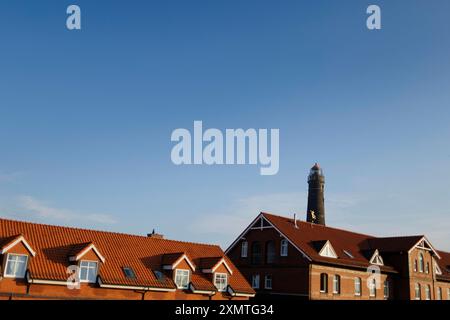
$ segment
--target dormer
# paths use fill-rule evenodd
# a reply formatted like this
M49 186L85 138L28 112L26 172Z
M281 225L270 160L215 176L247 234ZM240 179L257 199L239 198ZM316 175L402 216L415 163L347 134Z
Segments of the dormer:
M337 259L338 257L330 241L328 240L321 240L319 241L314 241L313 244L320 256L324 257Z
M162 268L165 270L169 270L173 272L172 276L175 283L178 289L188 289L191 281L191 274L195 271L196 267L192 261L185 252L180 252L178 253L164 254L162 257Z
M216 288L220 292L225 292L227 288L229 282L229 278L233 273L232 269L224 257L209 257L207 258L202 258L200 261L200 267L203 273L207 274L211 274L211 280Z
M383 259L379 253L378 249L376 249L372 255L370 259L370 263L374 265L384 266L384 262Z
M97 276L99 272L100 263L104 263L105 259L96 246L91 242L86 243L82 243L75 246L69 256L69 261L77 263L79 268L79 274L80 282L89 283L93 283L97 282Z
M0 252L3 256L3 273L2 275L6 278L15 278L20 279L25 277L26 271L28 267L30 255L33 258L36 254L32 247L23 235L17 235L4 239L1 244Z

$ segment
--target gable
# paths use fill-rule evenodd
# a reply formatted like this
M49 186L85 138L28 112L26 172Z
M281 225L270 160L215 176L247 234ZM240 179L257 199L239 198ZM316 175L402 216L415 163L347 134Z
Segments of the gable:
M338 257L330 241L326 241L319 253L320 256L326 257L333 258L337 259Z
M7 238L0 249L0 254L11 253L30 254L33 256L37 255L31 246L25 239L23 235L19 235L17 236Z

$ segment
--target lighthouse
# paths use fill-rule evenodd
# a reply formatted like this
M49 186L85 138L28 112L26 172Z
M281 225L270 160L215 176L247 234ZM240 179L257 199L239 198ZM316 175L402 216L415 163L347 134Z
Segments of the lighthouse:
M324 193L325 178L323 172L323 171L318 163L314 163L316 164L311 168L308 178L308 183L309 187L308 192L307 220L307 222L316 224L325 225L325 216Z

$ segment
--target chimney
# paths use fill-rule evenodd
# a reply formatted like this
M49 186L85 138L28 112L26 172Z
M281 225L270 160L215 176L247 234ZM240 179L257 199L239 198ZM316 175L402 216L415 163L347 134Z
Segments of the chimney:
M160 239L164 239L164 235L156 233L154 228L152 232L153 233L147 234L147 237L151 238Z

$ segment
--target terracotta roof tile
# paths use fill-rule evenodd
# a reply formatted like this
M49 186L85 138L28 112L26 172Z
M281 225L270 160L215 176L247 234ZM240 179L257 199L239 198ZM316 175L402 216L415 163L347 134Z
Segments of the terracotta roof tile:
M0 243L4 243L19 234L23 234L26 240L31 242L37 256L30 259L29 270L32 278L38 279L63 281L67 279L66 268L70 265L69 256L78 250L82 249L92 242L105 259L105 263L101 264L99 268L99 275L103 284L126 285L165 288L176 288L172 279L165 277L159 281L153 271L161 271L163 258L171 259L181 252L186 254L194 264L199 263L202 258L224 256L222 249L216 245L192 243L111 232L48 225L17 221L0 219ZM233 270L233 276L229 278L230 284L238 288L253 291L245 279L228 258L226 260ZM127 278L122 270L124 266L131 267L136 275L135 279ZM200 270L193 273L193 281L204 284L204 276Z

